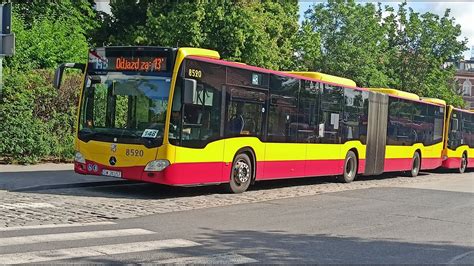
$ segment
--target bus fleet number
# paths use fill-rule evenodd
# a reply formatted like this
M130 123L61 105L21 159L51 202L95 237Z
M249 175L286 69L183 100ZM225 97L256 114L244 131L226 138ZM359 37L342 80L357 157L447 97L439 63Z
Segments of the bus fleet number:
M144 151L143 150L131 149L126 149L126 156L141 157L145 156L144 155Z
M189 72L188 73L190 77L201 78L202 76L202 71L197 69L189 69Z

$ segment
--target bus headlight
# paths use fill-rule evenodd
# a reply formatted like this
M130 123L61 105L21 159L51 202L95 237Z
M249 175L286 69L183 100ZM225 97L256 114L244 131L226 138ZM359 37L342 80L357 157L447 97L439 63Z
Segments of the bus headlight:
M158 171L158 172L163 170L170 165L170 162L167 160L162 159L158 160L151 161L146 165L145 170L146 171L151 171L153 172Z
M80 152L76 152L75 156L74 161L78 163L85 164L86 162L86 161L84 157Z

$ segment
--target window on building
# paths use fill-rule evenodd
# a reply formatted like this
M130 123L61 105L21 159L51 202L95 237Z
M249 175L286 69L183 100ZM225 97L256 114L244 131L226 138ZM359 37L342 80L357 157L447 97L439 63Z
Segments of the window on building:
M472 95L471 94L472 82L471 84L470 80L466 79L463 83L463 95L468 96Z

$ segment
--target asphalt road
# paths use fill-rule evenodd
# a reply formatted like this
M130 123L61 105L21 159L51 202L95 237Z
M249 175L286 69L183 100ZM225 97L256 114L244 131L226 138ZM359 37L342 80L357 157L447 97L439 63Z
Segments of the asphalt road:
M223 263L435 263L474 264L474 176L472 172L464 175L446 174L446 178L422 182L401 184L390 187L378 187L258 202L166 213L92 224L50 225L16 228L0 228L0 264L33 262L54 263Z

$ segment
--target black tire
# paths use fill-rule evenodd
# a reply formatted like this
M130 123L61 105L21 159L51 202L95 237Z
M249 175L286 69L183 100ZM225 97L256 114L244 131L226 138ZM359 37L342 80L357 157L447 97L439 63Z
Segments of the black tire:
M412 168L410 172L408 172L408 174L410 177L414 177L418 176L419 173L421 168L421 157L419 152L415 152L415 153L412 159Z
M467 159L467 154L465 153L463 153L461 160L460 167L458 168L458 172L462 174L463 173L466 171L467 167L468 160Z
M349 183L353 181L355 178L357 174L358 166L358 162L356 154L352 151L348 151L344 163L343 174L341 178L341 181L345 183Z
M251 161L248 155L244 153L239 153L234 159L230 175L230 182L224 185L227 192L234 193L242 193L246 191L250 185L252 181L253 177L253 170Z

